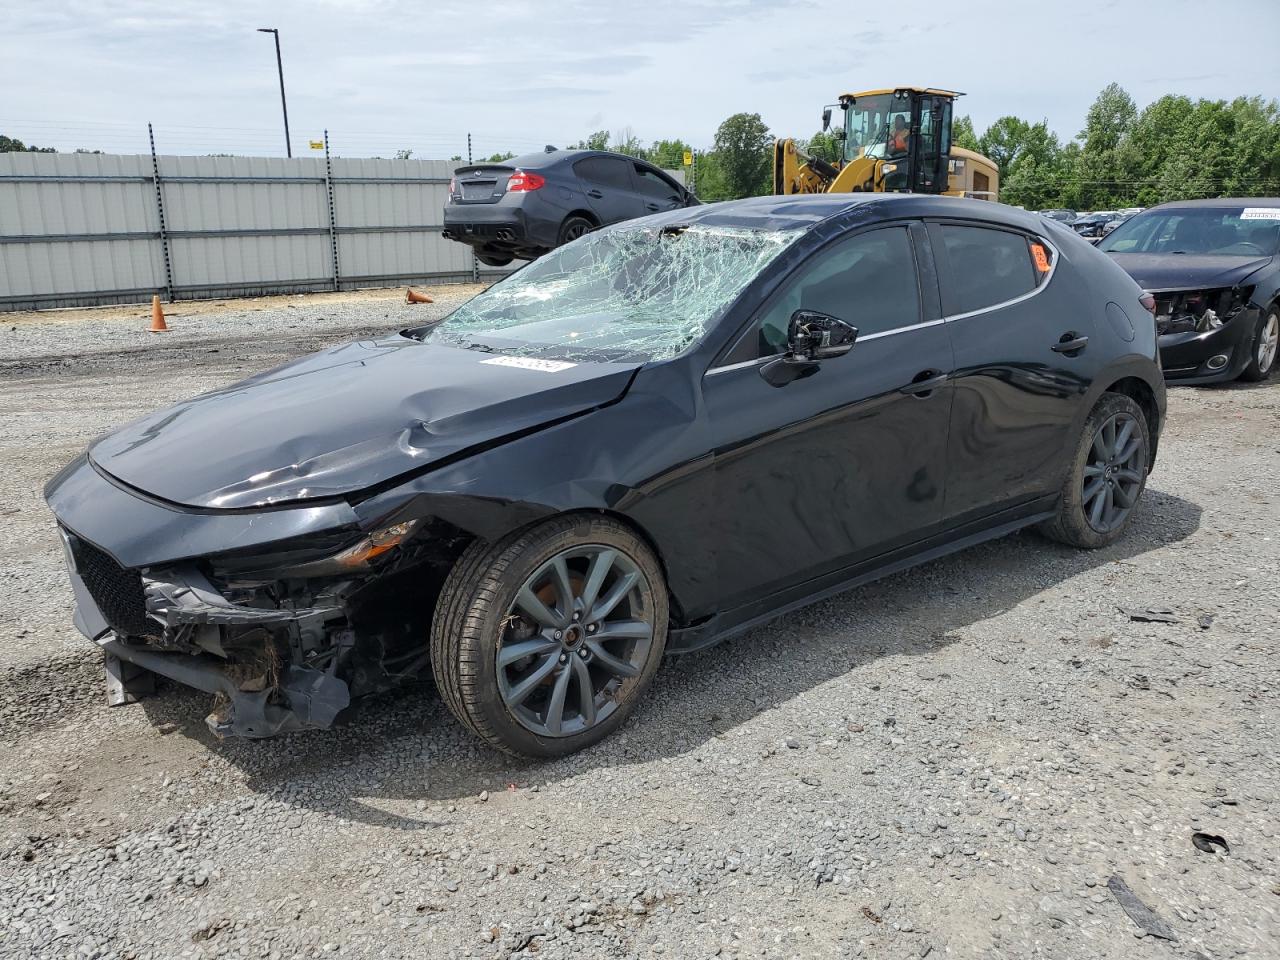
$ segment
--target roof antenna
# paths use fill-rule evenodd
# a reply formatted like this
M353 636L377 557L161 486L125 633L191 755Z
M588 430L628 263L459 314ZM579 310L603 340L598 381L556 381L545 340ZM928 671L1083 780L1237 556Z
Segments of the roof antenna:
M556 152L557 148L552 145L548 144L544 147L544 153L549 153Z

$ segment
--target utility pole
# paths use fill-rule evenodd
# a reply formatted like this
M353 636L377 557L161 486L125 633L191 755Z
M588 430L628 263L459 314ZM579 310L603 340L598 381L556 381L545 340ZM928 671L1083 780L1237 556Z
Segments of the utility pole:
M258 28L258 32L273 34L274 38L277 61L286 143L287 157L292 157L288 123L287 108L279 34L278 28Z

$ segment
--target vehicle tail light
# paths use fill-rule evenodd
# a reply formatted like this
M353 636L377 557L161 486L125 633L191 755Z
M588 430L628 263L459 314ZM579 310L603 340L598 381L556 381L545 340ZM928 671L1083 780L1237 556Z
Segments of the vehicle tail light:
M1139 298L1139 302L1143 308L1154 316L1156 313L1157 307L1155 298L1152 293L1144 291Z
M526 192L539 189L545 185L545 178L538 174L517 169L509 178L507 184L507 192Z
M449 194L452 196L456 194L457 188L456 177L451 177L449 183Z

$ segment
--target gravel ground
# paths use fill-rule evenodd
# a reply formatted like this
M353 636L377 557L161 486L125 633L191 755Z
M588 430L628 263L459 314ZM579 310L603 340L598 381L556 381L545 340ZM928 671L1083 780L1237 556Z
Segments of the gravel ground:
M111 425L321 345L438 315L445 304L412 308L381 296L284 299L204 309L178 307L166 337L146 337L144 310L0 319L0 523L0 955L19 957L841 957L1280 958L1280 584L1280 386L1174 390L1159 464L1126 540L1100 553L1076 552L1024 533L1004 539L813 606L711 651L667 664L631 723L602 745L558 763L519 764L482 748L452 721L428 684L364 702L349 726L262 742L214 742L204 728L204 696L168 685L140 706L105 708L97 655L73 631L58 546L39 488L58 467ZM1165 924L1153 937L1124 912L1108 882L1118 876ZM1225 838L1230 853L1194 847L1193 831ZM1169 611L1170 622L1135 622L1125 610ZM475 288L433 290L453 303Z

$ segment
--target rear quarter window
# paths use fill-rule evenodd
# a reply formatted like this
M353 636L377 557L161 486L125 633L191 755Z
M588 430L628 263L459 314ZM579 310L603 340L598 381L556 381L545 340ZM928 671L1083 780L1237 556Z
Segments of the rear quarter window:
M953 315L981 311L1024 296L1034 291L1047 271L1047 259L1041 270L1033 260L1033 252L1026 236L997 228L962 226L945 224L940 227L950 270L946 313ZM1041 243L1042 256L1052 256L1049 248Z

